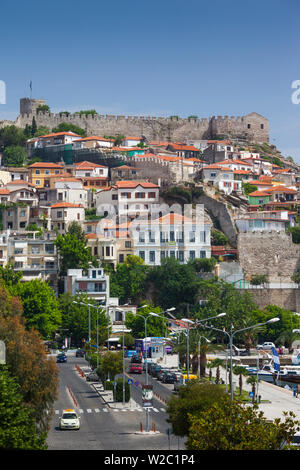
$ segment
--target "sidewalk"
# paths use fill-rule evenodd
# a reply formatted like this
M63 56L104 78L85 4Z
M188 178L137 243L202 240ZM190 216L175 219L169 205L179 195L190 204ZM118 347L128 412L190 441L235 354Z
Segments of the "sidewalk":
M295 418L300 420L300 394L297 398L293 396L293 391L280 387L264 381L260 380L258 386L258 395L261 395L261 401L264 401L259 404L259 410L262 411L267 419L283 418L283 412L293 411L297 417ZM243 376L243 390L248 392L252 391L252 386L246 383L247 378ZM233 383L235 383L237 392L238 392L239 377L233 374ZM220 371L220 376L225 382L226 373L224 369ZM214 368L213 374L214 376L215 369ZM228 388L229 390L229 383Z

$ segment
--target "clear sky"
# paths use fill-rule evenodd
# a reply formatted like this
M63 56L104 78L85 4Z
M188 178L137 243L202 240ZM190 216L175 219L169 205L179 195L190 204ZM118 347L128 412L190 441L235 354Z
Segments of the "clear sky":
M1 19L0 36L0 79L6 82L6 104L0 104L0 119L15 119L19 111L19 99L30 95L29 83L32 79L32 97L45 99L53 112L68 110L72 112L84 109L95 109L102 114L167 116L171 115L209 117L213 115L242 115L254 111L266 116L270 122L270 140L286 155L291 155L300 165L300 104L293 104L291 98L293 91L291 85L294 80L300 80L300 30L299 26L300 0L150 0L87 0L79 2L65 0L46 2L30 0L26 2L2 2L0 12Z

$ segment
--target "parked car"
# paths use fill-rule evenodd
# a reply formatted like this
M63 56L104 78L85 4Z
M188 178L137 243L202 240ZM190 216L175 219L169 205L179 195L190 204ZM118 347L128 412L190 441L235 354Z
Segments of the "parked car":
M157 375L157 379L160 381L162 381L162 380L164 376L165 375L169 373L171 371L168 369L161 369Z
M90 373L86 376L86 380L89 381L97 382L99 381L99 377L98 374L97 374L93 372L91 373Z
M132 373L137 373L142 374L142 364L136 363L131 363L129 368L129 372Z
M261 345L258 345L257 344L256 349L261 350L272 350L270 349L275 348L275 344L272 342L265 342Z
M148 370L148 374L150 375L154 374L153 373L154 368L158 365L154 362L153 362L149 364Z
M150 365L154 363L153 362L151 359L145 359L143 365L143 371L146 371L146 364L147 362L148 366L147 368L149 373Z
M78 349L76 352L76 357L85 357L85 351L81 349Z
M168 373L164 374L164 375L162 379L162 383L166 383L173 384L176 382L177 382L177 378L175 373Z
M131 361L129 362L133 363L137 363L142 364L142 357L140 356L135 355L131 357Z
M157 377L162 368L162 366L158 365L155 366L155 367L151 369L152 373L151 374L154 378L158 378Z
M79 417L74 409L64 409L62 415L59 419L59 426L61 430L66 429L74 429L79 430L80 428L80 417Z
M58 363L62 363L67 362L67 356L64 354L59 354L58 353L56 362Z

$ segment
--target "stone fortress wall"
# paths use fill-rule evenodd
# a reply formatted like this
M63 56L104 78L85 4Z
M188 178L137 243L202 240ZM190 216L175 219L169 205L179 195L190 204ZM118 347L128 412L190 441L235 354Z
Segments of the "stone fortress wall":
M258 143L269 142L269 124L268 119L257 113L251 113L244 116L233 117L225 116L213 116L209 118L190 118L138 116L106 115L91 115L69 114L45 112L36 113L37 107L46 104L46 100L25 98L20 98L20 114L13 124L22 128L31 123L34 115L38 126L46 126L51 130L63 122L71 123L84 129L88 135L111 135L144 136L149 140L172 141L181 141L203 139L213 139L218 136L246 139ZM0 122L0 127L4 125Z
M250 279L253 275L267 275L269 283L292 283L291 276L300 269L300 246L293 243L291 235L281 231L264 231L260 232L255 232L239 233L237 246L239 254L239 262L244 272L246 281Z

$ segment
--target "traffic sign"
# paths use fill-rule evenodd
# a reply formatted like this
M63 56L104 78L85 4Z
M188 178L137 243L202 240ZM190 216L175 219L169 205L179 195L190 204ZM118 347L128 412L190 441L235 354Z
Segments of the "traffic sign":
M128 384L131 385L133 384L133 380L132 379L128 379Z
M139 382L137 381L134 382L134 383L137 388L139 386Z

